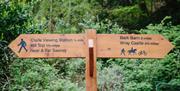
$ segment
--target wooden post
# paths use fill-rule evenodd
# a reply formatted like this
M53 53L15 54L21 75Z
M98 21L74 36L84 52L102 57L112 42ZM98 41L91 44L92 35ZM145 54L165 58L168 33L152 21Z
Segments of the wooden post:
M96 30L92 30L88 29L86 32L86 42L87 40L86 47L87 47L86 50L86 91L97 91L97 83L96 68Z

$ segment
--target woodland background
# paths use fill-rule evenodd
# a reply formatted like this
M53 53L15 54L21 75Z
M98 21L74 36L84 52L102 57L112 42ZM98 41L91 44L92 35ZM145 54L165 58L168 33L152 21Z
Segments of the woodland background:
M3 91L85 91L85 63L84 59L20 59L8 48L8 44L20 34L45 34L49 33L56 34L79 33L84 33L85 29L93 28L97 30L97 33L118 34L160 34L166 37L170 41L172 42L175 47L164 59L97 59L98 85L98 91L180 91L180 0L0 0L0 89Z

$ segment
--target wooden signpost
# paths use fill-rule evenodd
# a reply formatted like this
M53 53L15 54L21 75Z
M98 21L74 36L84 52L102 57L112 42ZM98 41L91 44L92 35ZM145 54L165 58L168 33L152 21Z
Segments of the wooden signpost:
M62 58L71 57L78 58L85 57L85 43L86 45L84 38L85 40L85 35L83 34L21 34L18 38L13 41L9 46L17 55L18 57L23 58Z
M96 58L150 58L163 58L173 47L173 45L161 35L130 34L96 34L96 30L87 30L86 34L22 34L12 42L9 46L15 53L18 57L23 58L85 58L86 60L86 91L97 91L97 86L96 65Z
M173 47L173 45L167 40L162 36L157 34L99 34L97 37L97 57L104 58L164 58L164 57Z

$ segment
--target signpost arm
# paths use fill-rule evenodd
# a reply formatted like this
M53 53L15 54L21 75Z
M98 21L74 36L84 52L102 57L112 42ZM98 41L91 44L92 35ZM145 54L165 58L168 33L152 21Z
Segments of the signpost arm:
M87 48L86 53L86 91L97 91L97 83L96 68L96 30L92 30L88 29L86 32L86 41L87 41L86 45L87 43L86 48L87 46L86 50Z

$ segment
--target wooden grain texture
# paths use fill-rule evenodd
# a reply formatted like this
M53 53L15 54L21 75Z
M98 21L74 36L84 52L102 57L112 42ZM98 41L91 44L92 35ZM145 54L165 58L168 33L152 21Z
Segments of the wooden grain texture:
M58 58L77 57L81 58L86 56L85 54L85 50L87 50L85 43L89 40L86 40L86 34L22 34L12 42L9 46L17 55L18 57L23 58ZM96 56L100 58L164 58L164 57L173 47L173 45L161 35L145 34L97 34L97 54ZM21 41L22 38L26 43L28 45L26 46L27 52L24 48L19 52L21 46L19 45L18 47L18 45Z
M84 42L85 37L84 34L22 34L12 42L9 46L15 53L18 57L23 58L59 58L64 57L62 58L73 57L85 57L85 40ZM18 46L19 43L21 43L21 39L26 42L26 46L27 52L26 51L24 48L19 52L21 45Z
M86 33L87 38L86 39L86 77L85 75L86 79L86 91L97 91L97 78L96 74L97 76L96 71L96 56L97 58L96 54L96 50L97 52L96 47L96 31L94 30L87 30ZM90 39L91 41L92 39L91 43L93 40L93 43L88 44L90 43L88 43Z
M161 35L151 34L98 34L97 37L97 57L102 58L164 58L164 57L173 47L173 45L167 40L162 36Z

